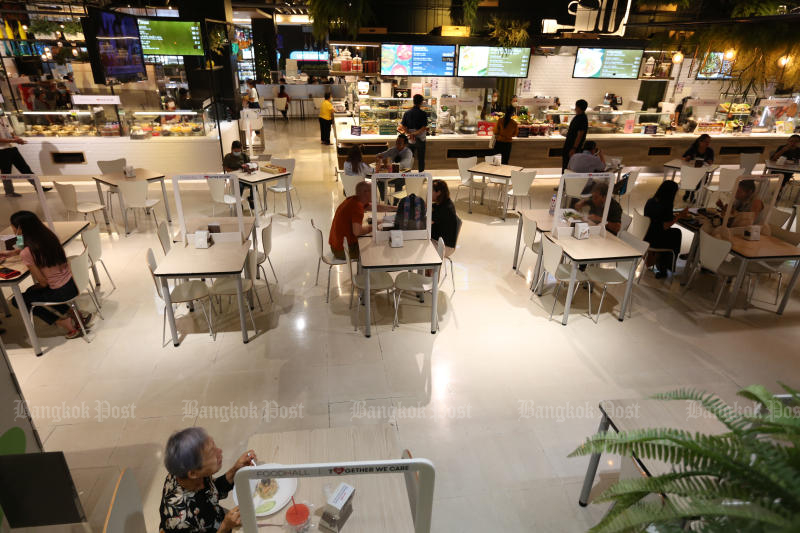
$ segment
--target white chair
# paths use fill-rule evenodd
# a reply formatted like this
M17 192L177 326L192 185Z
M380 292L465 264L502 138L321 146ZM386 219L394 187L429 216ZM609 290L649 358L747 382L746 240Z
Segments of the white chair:
M688 290L697 273L701 268L705 268L715 274L718 278L720 287L711 313L714 314L726 285L726 280L737 277L739 266L735 261L725 261L732 247L732 242L725 240L716 238L701 229L699 232L699 242L697 254L698 259L691 272L685 287L684 293Z
M394 288L394 283L391 276L386 272L366 272L358 274L354 273L351 259L349 251L349 245L346 238L344 238L343 245L347 264L349 269L351 281L351 292L349 308L352 308L353 302L353 297L356 289L363 292L366 285L366 275L370 275L370 286L371 292L376 292L385 290L387 293L387 298L391 298L391 294ZM358 320L356 320L355 330L358 330ZM370 298L372 294L366 294L364 298ZM358 319L358 311L356 317Z
M587 185L588 179L580 179L577 178L573 179L564 179L564 196L574 198L581 198L588 197L588 193L587 195L582 194L584 189Z
M269 262L269 263L277 284L278 280L273 266L269 257L272 247L272 218L270 218L269 223L262 229L261 236L261 240L263 252L257 252L257 268L260 270L264 277L265 284L266 284L271 301L274 301L263 264L265 262Z
M103 206L99 203L95 202L78 202L76 190L74 186L70 184L64 184L57 182L53 183L65 208L68 221L71 213L75 213L83 215L84 220L87 218L87 214L91 213L95 224L97 221L95 213L102 210Z
M161 221L158 225L157 230L157 234L165 256L171 248L172 244L172 240L169 229L165 221Z
M342 172L341 177L341 181L345 198L346 197L352 196L355 194L355 190L358 183L365 181L364 176L360 175L348 175Z
M782 228L790 218L792 214L791 212L784 211L776 207L773 207L770 212L767 219L767 223L775 227Z
M102 161L98 161L97 164L101 174L120 174L124 172L124 168L127 166L127 162L126 158L121 158L119 159ZM109 216L113 217L113 211L112 194L118 194L118 189L111 187L107 189L106 196L106 204L109 211Z
M225 190L226 186L226 180L219 178L210 178L206 180L212 200L212 217L215 213L215 208L217 204L222 204L228 207L230 213L233 214L234 207L236 204L236 196L231 194L226 194ZM243 207L246 207L252 216L252 210L249 205L248 199L248 195L252 193L252 188L246 188L241 196Z
M708 200L704 199L707 206L713 193L727 194L733 192L733 188L738 177L744 174L744 170L741 168L720 168L719 181L717 185L708 184L703 187L703 189L708 195Z
M530 188L536 175L536 170L528 171L512 171L510 179L511 187L505 194L505 208L503 214L503 220L508 210L509 199L513 198L513 203L512 208L516 208L517 198L527 198L529 210L531 206Z
M398 201L412 194L419 197L426 198L423 194L425 191L425 185L426 179L411 179L407 181L402 189L391 194L391 198Z
M450 267L450 273L453 292L455 292L454 267L453 262L451 257L455 252L457 248L452 248L445 246L444 259L449 263ZM456 240L456 247L458 246L458 240L463 223L461 219L457 217ZM440 286L443 284L448 275L447 272L446 263L443 269L445 277L441 278Z
M85 291L88 293L96 309L98 315L103 320L99 305L91 289L89 274L89 253L87 248L84 248L83 252L76 256L71 256L67 259L72 273L72 278L78 290L78 294L74 297L63 301L35 302L30 303L29 315L31 323L35 329L34 314L33 310L37 307L49 307L61 305L68 305L72 310L76 318L81 316L80 312L76 304L78 297ZM82 318L77 321L82 332L82 336L87 343L90 342Z
M621 213L621 230L626 230L631 226L633 219L633 217L625 213Z
M650 227L651 222L650 218L643 215L636 209L632 213L633 218L632 222L627 230L632 236L639 240L644 240ZM675 272L675 269L677 258L673 250L668 248L658 248L648 247L645 257L645 265L646 263L647 255L651 253L667 253L671 255L672 259L672 272ZM638 281L642 280L640 275Z
M753 297L757 288L759 276L764 275L770 276L774 275L778 275L778 283L776 288L775 297L772 303L777 304L782 285L782 279L784 274L791 275L794 270L794 266L791 261L776 261L758 261L748 263L747 272L751 279L756 278L751 292L749 288L750 283L748 283L748 301ZM781 228L780 225L773 224L771 229L773 237L780 239L794 246L800 246L800 232L792 232ZM777 211L773 208L773 213Z
M208 324L209 334L214 337L211 317L213 314L213 306L210 301L210 295L208 287L204 282L197 280L185 280L184 282L176 285L170 292L170 300L172 305L176 305L198 301ZM157 263L152 249L148 248L146 255L146 261L158 295L163 301L162 286L154 274L157 267ZM166 315L166 305L162 312L163 317L162 326L162 347L165 343ZM210 306L209 312L207 312L203 301L208 299Z
M291 191L294 191L300 208L302 208L302 205L300 201L299 194L293 184L293 176L296 162L294 158L282 159L272 158L271 163L277 166L286 168L289 175L285 178L278 181L278 185L271 186L266 189L276 195L279 194L289 194L289 204L292 205L292 214L295 212L291 200ZM275 204L273 201L273 212L275 209Z
M324 246L324 237L322 231L315 226L313 219L310 221L315 233L314 238L318 256L318 263L315 281L315 287L318 283L318 278L321 264L324 263L329 266L328 270L326 294L326 303L329 303L330 281L332 267L345 264L345 260L343 260L336 258L331 254L326 254Z
M148 189L148 182L144 181L132 181L130 182L121 182L119 185L119 192L123 197L126 208L126 213L122 213L124 217L127 217L127 210L134 210L134 217L138 229L138 221L135 209L150 210L157 228L158 222L153 207L159 203L159 199L147 199Z
M570 278L571 267L561 263L563 254L562 248L557 244L548 238L542 237L542 272L537 284L544 284L547 274L551 274L557 282L554 291L554 302L548 320L551 319L556 305L560 287L563 282L569 282ZM582 283L587 283L587 288L589 292L589 311L591 311L591 284L587 274L583 271L577 270L576 277L575 293Z
M522 238L524 246L523 247L522 252L519 258L517 272L522 271L519 267L522 263L526 250L530 249L537 255L541 254L542 244L542 239L536 242L537 230L537 222L522 215ZM536 284L539 280L533 280L532 285Z
M260 308L263 312L263 308L256 290L255 282L257 267L256 261L257 257L255 250L249 250L247 256L244 272L244 279L241 280L243 293L249 293L249 304L246 305L254 331L258 331L257 330L252 312L253 298L254 294ZM233 297L238 295L237 280L230 276L220 278L216 279L209 290L210 296L217 297L217 304L219 308L219 313L222 314L222 309L221 296Z
M477 165L477 156L462 158L457 159L458 168L461 181L457 189L455 202L458 202L458 197L462 188L469 188L469 211L471 214L471 208L473 193L475 190L483 192L486 190L487 185L483 182L474 180L472 173L468 172L468 169Z
M709 170L705 166L697 168L696 167L681 165L679 172L680 179L679 184L679 192L690 193L694 193L708 171Z
M618 197L618 202L621 202L622 198L627 198L627 204L626 211L630 212L630 201L631 197L639 176L641 169L634 169L629 172L626 185L625 192L617 195Z
M278 113L282 110L287 110L287 117L288 119L287 101L287 97L276 97L273 101L273 118L277 118Z
M594 323L598 323L603 302L609 285L628 283L631 273L630 262L619 262L614 269L604 268L598 265L589 265L586 270L589 280L594 283L598 283L603 285L603 290L597 313L594 319ZM623 230L619 232L618 237L644 255L650 245L645 241L638 239L626 231ZM629 302L628 309L629 317L632 306L632 293L631 296L631 302ZM635 278L636 273L632 272Z
M323 99L323 98L316 97L312 97L312 102L314 106L315 110L320 110L322 105Z
M398 326L398 314L400 299L403 292L408 292L418 294L423 294L429 291L432 295L433 285L433 278L409 271L405 271L397 275L394 281L394 309L395 311L393 325L393 329ZM443 239L439 237L437 249L440 258L443 260L445 247Z
M91 265L96 268L99 263L103 268L112 285L112 286L115 291L116 287L102 258L102 243L101 243L99 227L95 225L91 228L86 230L81 233L81 238L85 246L88 251L88 255Z
M761 159L761 153L740 153L740 168L743 170L742 175L748 175L752 174L755 167Z

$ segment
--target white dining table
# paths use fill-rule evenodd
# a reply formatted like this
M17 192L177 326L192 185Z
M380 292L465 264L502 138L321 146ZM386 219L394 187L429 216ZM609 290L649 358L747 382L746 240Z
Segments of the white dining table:
M260 185L266 201L266 188L268 183L281 180L287 178L291 172L271 173L265 172L261 170L256 171L251 173L241 171L236 173L240 183L252 186L252 193L254 200L255 209L256 225L260 226L259 212L263 212L267 208L265 200L263 207L262 207L259 194L256 189ZM285 194L286 198L287 218L293 218L294 214L289 187L287 185Z

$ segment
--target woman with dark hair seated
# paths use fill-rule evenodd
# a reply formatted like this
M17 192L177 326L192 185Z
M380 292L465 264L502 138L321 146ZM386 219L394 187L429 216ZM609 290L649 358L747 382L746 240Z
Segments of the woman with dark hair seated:
M250 450L241 455L228 471L215 479L211 477L220 470L222 465L222 452L202 427L191 427L174 433L168 440L164 455L164 463L168 473L164 485L160 507L160 532L165 533L177 532L184 533L230 533L233 529L241 525L238 506L228 511L219 504L233 488L235 472L257 460L254 450Z
M35 283L22 294L27 309L21 312L28 312L32 302L44 302L65 301L77 296L79 291L73 279L71 270L64 250L58 238L38 217L35 213L28 211L19 211L11 215L10 221L13 231L22 241L22 246L16 250L0 252L0 257L7 257L19 255L21 261L30 272ZM50 325L56 324L65 331L67 340L78 337L82 334L78 321L83 321L85 328L93 315L81 312L79 316L73 311L65 315L71 309L66 305L50 306L63 316L56 315L49 308L37 306L32 313ZM15 298L12 305L18 306Z
M681 230L672 227L678 217L684 216L689 210L685 209L676 216L673 211L674 199L679 187L675 181L666 180L659 187L653 197L646 202L643 214L650 219L650 225L644 240L648 242L652 248L672 249L676 259L680 251L682 236ZM667 276L668 271L672 269L673 263L669 254L662 253L657 257L656 268L656 278L663 278Z
M449 248L455 248L457 235L458 223L458 219L453 202L450 198L450 193L446 182L438 179L432 181L432 200L433 206L431 215L432 219L431 238L436 246L440 237L444 240L445 246Z

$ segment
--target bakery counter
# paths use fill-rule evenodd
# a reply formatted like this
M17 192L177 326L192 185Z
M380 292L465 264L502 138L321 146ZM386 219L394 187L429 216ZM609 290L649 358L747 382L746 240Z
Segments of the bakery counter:
M143 139L133 139L129 137L107 136L23 137L27 143L17 146L34 173L42 175L86 175L99 172L97 162L125 158L128 164L137 167L157 169L167 175L196 172L199 168L217 172L222 166L222 146L229 147L232 141L239 138L236 122L221 122L222 144L215 130L209 136L160 136Z

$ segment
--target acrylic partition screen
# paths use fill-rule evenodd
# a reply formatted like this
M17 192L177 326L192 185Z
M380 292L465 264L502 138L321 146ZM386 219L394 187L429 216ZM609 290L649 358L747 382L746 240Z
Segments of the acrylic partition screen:
M779 191L784 176L773 174L756 176L752 175L741 176L737 178L732 193L723 196L717 205L724 210L722 228L744 228L754 225L766 225L770 211L774 209Z
M374 241L379 243L388 241L391 230L396 228L402 230L404 240L430 239L432 218L431 208L432 202L432 179L429 173L381 173L372 175L371 188L372 224ZM382 179L386 184L385 193L390 198L392 186L389 181L403 178L408 196L402 199L398 205L398 211L389 213L376 211L379 204L377 182Z
M562 175L558 189L554 214L554 227L559 228L570 227L576 222L589 222L591 233L603 235L613 194L614 175L610 173L573 173Z
M242 208L242 198L240 193L238 176L235 174L200 174L176 175L172 177L172 181L179 224L183 241L186 245L189 239L189 233L187 232L187 220L191 220L192 216L186 216L182 204L179 185L181 181L200 181L221 180L225 182L229 181L231 185L231 195L235 200L235 209L238 226L238 232L224 232L216 233L214 238L218 241L236 240L239 239L242 243L248 238L244 231L244 226ZM196 228L190 227L188 230L193 234ZM213 220L209 220L207 225L215 224ZM198 215L204 218L208 218L207 215ZM218 218L228 218L223 216Z

